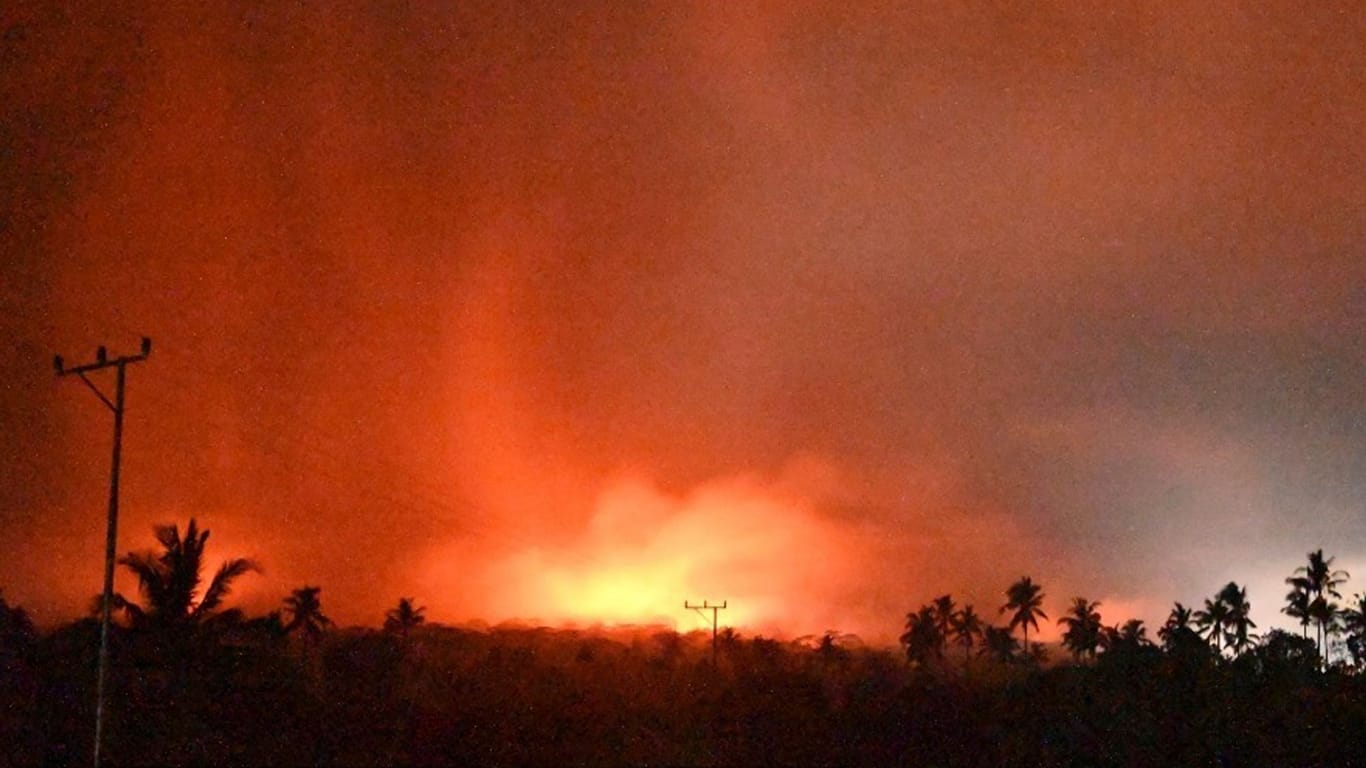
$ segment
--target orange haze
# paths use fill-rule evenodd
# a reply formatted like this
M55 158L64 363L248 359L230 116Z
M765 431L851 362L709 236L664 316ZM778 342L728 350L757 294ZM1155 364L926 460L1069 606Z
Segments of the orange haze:
M129 371L120 552L152 546L151 525L199 518L214 557L255 556L265 571L241 579L232 604L269 611L294 587L319 584L324 608L339 623L377 624L401 595L415 597L435 621L700 622L683 601L729 600L722 622L788 636L836 630L890 642L914 607L945 592L995 618L1007 584L1027 573L1045 587L1049 626L1074 594L1104 601L1107 620L1162 619L1172 599L1195 605L1231 578L1247 583L1259 625L1274 626L1285 576L1318 545L1366 576L1366 161L1362 154L1366 18L1352 3L1268 5L1037 3L359 3L57 4L19 1L0 12L0 590L50 624L83 612L101 582L110 415L75 379L52 376L51 354L89 361L99 343L123 353L152 335L153 356Z

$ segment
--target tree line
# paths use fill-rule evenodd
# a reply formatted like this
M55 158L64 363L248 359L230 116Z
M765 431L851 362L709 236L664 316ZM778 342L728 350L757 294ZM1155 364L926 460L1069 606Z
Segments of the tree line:
M789 642L722 629L713 658L710 633L681 634L664 627L582 630L505 626L473 631L428 622L418 601L404 596L385 614L382 628L338 628L326 615L319 586L302 585L267 615L250 617L227 605L234 583L259 568L247 559L230 559L211 575L202 574L208 533L193 520L184 530L164 525L155 530L159 549L119 559L139 579L136 599L117 597L119 621L112 634L106 755L110 763L175 765L762 764L955 766L1300 765L1349 764L1366 752L1366 675L1360 674L1360 599L1337 605L1346 576L1319 552L1291 576L1291 589L1307 593L1305 616L1300 635L1276 631L1257 636L1244 587L1228 584L1196 610L1177 604L1153 641L1140 620L1105 626L1094 601L1076 597L1056 622L1071 663L1047 663L1049 650L1036 640L1047 616L1042 586L1026 577L1009 586L1002 604L985 616L945 595L908 614L901 649L873 648L837 631ZM14 765L89 762L98 622L91 616L39 633L22 609L0 600L0 739ZM1318 650L1347 647L1328 664Z
M1361 671L1366 665L1366 594L1358 593L1345 605L1340 588L1351 575L1333 567L1335 560L1320 549L1307 553L1307 564L1296 569L1285 581L1290 588L1281 611L1301 623L1300 639L1275 629L1263 636L1256 634L1246 587L1230 581L1196 610L1176 601L1153 643L1142 619L1131 619L1120 625L1104 626L1099 611L1101 603L1077 596L1056 623L1062 628L1061 645L1077 663L1095 660L1100 653L1158 647L1167 652L1189 651L1193 646L1207 644L1216 656L1237 658L1262 645L1312 657L1322 670L1333 664L1345 670ZM908 614L900 640L909 663L918 667L940 667L950 657L950 645L962 647L962 666L968 666L975 653L1003 663L1019 662L1042 663L1049 654L1043 644L1029 642L1029 628L1039 629L1038 619L1049 619L1042 607L1044 596L1041 586L1026 575L1005 590L1006 601L997 611L1009 618L1004 627L991 625L970 604L959 608L951 595L943 595ZM1017 642L1013 633L1018 627L1022 637ZM1315 637L1308 635L1312 624Z

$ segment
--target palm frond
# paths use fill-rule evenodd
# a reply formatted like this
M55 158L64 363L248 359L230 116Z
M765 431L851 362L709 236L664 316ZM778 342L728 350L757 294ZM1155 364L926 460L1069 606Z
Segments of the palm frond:
M254 561L244 558L236 558L227 561L222 564L212 579L208 588L205 592L203 598L194 610L194 615L199 616L212 611L216 609L230 592L231 582L245 573L255 571L259 573L260 569Z
M166 567L156 555L150 552L130 552L117 561L122 565L134 573L138 579L140 591L144 597L147 611L159 612L167 602L167 590Z
M201 582L203 543L207 536L208 531L198 532L197 521L192 518L188 524L184 538L178 540L175 547L168 547L165 556L171 577L169 587L174 600L174 605L168 606L168 612L176 617L189 616L192 612L191 608L198 596L198 588Z
M178 527L173 524L168 525L162 524L153 527L155 537L162 546L169 551L178 551L180 548L180 537ZM192 531L194 524L193 519L190 524Z
M134 625L138 625L144 623L147 619L147 614L140 606L127 600L120 593L114 593L112 601L112 608L120 610L127 616L130 623Z

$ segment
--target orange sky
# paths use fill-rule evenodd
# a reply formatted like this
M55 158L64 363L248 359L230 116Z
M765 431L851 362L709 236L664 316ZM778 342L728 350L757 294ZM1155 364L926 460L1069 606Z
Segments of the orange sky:
M121 551L151 546L150 524L200 518L217 554L257 556L267 572L242 580L241 599L262 610L303 582L322 585L324 605L341 622L375 623L400 595L416 596L435 619L689 617L682 600L731 599L733 620L796 634L834 629L892 638L907 610L948 590L994 613L1007 582L1027 573L1045 586L1052 615L1078 593L1159 621L1171 599L1193 604L1231 578L1247 583L1260 622L1275 621L1283 579L1309 549L1326 546L1348 570L1365 570L1366 264L1362 249L1365 16L1350 3L1288 9L1191 2L1124 10L1063 1L1004 11L988 3L933 9L901 4L647 4L544 10L491 2L381 9L345 4L69 12L31 2L0 11L0 322L6 383L0 389L0 590L50 622L79 610L100 585L110 420L90 394L49 371L53 352L79 362L100 343L131 352L143 333L157 340L152 359L131 369Z

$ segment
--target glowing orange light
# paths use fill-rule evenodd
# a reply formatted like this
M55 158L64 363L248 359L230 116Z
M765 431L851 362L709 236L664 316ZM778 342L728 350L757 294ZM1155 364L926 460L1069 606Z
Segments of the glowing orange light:
M853 625L837 616L813 615L805 600L815 590L840 591L855 547L848 537L817 517L811 509L760 484L746 481L717 481L680 497L665 493L645 481L621 481L604 489L586 529L572 540L515 549L499 559L481 576L480 593L494 600L501 615L492 618L578 624L668 624L681 631L709 628L711 622L684 608L684 601L728 601L719 624L755 633L797 633ZM448 551L440 555L431 575L434 584L456 583L467 576L449 565L464 559ZM819 565L802 554L821 552Z
M686 591L686 563L674 561L662 563L617 563L582 569L559 569L546 574L547 597L555 610L574 620L610 623L636 623L674 617L677 612L670 609Z

